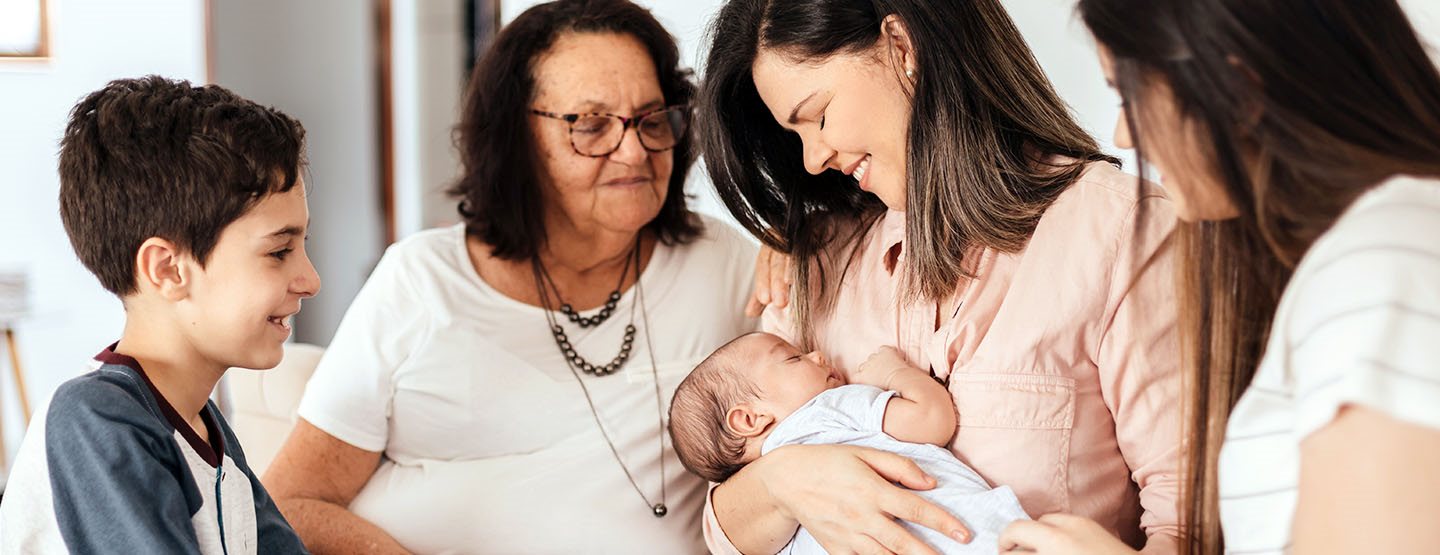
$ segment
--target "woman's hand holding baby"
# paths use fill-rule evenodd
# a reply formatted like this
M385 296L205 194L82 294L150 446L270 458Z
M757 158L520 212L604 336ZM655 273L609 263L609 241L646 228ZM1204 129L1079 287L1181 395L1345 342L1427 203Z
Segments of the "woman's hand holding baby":
M751 499L768 499L778 511L778 516L804 527L831 553L898 553L933 554L937 552L902 527L895 519L903 519L945 534L967 544L974 535L957 517L909 490L927 490L936 487L936 481L905 456L867 448L837 445L783 446L743 469L735 477L754 476L764 488L749 491ZM795 532L793 526L759 549L771 553L783 546ZM733 479L715 490L715 497L743 494L731 487Z

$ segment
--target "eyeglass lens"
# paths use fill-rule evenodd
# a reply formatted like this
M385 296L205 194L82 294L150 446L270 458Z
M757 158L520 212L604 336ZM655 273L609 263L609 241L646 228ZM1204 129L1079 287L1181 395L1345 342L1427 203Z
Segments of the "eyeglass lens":
M623 140L625 127L620 118L615 116L595 115L581 116L571 126L571 136L574 147L582 154L594 156L605 156L615 151ZM635 123L641 143L649 151L661 151L673 148L684 134L686 122L682 110L664 110L647 115Z

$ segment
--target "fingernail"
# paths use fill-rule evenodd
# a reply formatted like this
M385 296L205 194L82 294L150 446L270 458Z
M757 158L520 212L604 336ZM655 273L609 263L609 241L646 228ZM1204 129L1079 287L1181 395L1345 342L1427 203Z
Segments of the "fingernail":
M956 530L951 532L950 536L958 542L963 543L969 543L970 539L969 535L960 530Z

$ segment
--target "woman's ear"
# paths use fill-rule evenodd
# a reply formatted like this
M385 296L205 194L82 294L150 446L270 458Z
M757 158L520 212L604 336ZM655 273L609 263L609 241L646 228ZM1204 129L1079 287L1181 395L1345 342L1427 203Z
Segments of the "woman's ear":
M728 410L725 416L725 425L732 433L745 438L754 438L762 434L774 424L775 420L774 416L763 410L759 410L753 405L749 403L742 403Z
M883 19L881 25L881 40L893 66L913 82L918 71L917 61L913 44L907 28L898 15L890 14Z

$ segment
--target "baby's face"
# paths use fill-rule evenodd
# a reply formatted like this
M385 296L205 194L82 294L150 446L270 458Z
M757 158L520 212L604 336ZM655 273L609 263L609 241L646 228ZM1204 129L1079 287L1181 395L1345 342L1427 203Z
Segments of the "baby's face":
M756 334L742 339L744 360L753 361L744 366L750 380L759 389L760 397L758 402L767 404L778 419L782 419L822 392L846 384L844 375L836 369L818 352L802 353L799 349L778 337L768 334Z

